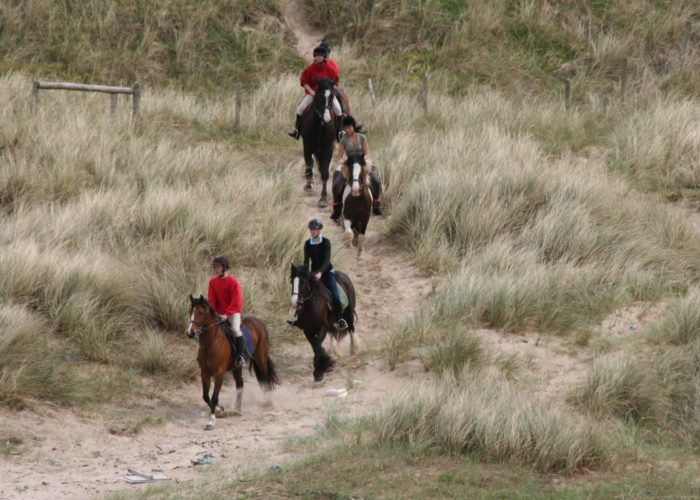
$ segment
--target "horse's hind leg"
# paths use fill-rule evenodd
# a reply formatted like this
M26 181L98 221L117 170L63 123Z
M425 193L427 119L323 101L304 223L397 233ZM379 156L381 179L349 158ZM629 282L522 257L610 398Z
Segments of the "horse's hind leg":
M341 355L338 345L339 347L339 340L338 340L333 336L335 335L328 335L331 350L334 355L338 358L340 359Z
M243 368L239 367L234 369L233 373L236 385L236 392L235 415L238 416L242 415L241 409L242 405L242 401L243 389L244 383L242 375L242 369Z

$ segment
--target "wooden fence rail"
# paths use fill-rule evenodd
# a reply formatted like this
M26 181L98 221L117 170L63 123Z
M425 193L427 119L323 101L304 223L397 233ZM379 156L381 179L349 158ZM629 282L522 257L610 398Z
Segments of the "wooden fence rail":
M139 84L136 83L130 87L125 87L61 82L43 82L33 81L32 95L34 104L38 103L39 90L60 90L83 91L103 93L109 93L111 96L111 104L110 108L113 115L116 111L118 94L132 95L132 110L134 119L138 118L141 93Z

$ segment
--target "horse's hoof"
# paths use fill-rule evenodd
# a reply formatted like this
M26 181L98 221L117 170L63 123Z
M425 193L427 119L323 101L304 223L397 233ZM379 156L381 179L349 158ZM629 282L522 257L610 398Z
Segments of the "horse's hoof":
M313 187L313 184L307 182L303 188L305 192L309 192L312 191Z
M314 380L315 382L319 382L323 380L324 376L324 374L322 373L314 373L313 376L314 376Z
M213 424L209 423L205 426L204 430L207 431L209 431L214 430L215 426Z
M320 208L325 208L328 206L328 202L326 200L322 199L320 201L319 199L318 206Z

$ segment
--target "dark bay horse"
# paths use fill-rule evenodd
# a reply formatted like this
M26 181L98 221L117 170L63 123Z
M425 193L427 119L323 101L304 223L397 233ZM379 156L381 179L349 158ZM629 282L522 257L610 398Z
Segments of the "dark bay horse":
M304 188L307 192L313 188L313 165L315 157L319 169L322 181L322 190L318 205L322 209L328 205L327 198L327 182L329 178L329 167L332 157L334 145L336 138L336 118L333 108L333 82L322 77L318 82L318 87L309 110L302 116L301 129L301 134L303 141L306 183Z
M351 280L346 274L339 271L335 271L338 286L343 288L348 298L348 305L342 314L348 325L347 331L339 332L333 328L334 318L333 311L329 308L330 294L326 287L319 281L315 280L310 272L305 267L292 265L290 279L292 287L291 301L297 312L297 326L302 329L314 352L314 370L313 375L316 382L323 379L325 373L333 369L335 362L328 354L322 345L328 331L337 342L349 333L351 340L351 354L355 348L354 332L356 299L354 287Z
M369 176L362 164L362 157L358 156L350 156L347 161L349 168L349 185L342 194L342 198L343 208L342 212L343 228L346 234L353 234L352 245L358 247L358 255L362 255L364 248L365 235L372 210L373 196L370 187Z
M217 408L222 412L224 408L218 405L219 395L226 372L232 370L237 390L235 413L241 414L242 393L244 384L241 367L234 367L234 353L222 325L213 309L205 298L201 294L199 298L191 298L190 318L187 333L190 338L199 337L199 347L197 359L200 368L203 394L203 398L211 410L210 418L204 430L214 430ZM269 336L266 326L258 319L251 316L242 317L242 323L250 334L252 342L252 352L249 362L249 372L254 372L259 383L264 390L272 390L279 382L275 367L269 355ZM212 377L214 380L214 389L210 399L209 392Z

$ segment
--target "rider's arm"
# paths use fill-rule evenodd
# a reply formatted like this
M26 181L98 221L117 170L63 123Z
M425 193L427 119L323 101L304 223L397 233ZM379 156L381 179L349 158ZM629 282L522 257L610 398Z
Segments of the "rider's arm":
M366 159L369 155L369 154L368 142L365 136L363 143L363 155L364 155Z
M241 313L243 308L243 297L242 290L238 282L233 278L230 285L232 289L231 292L231 298L230 302L227 306L224 314L228 317L236 313Z

